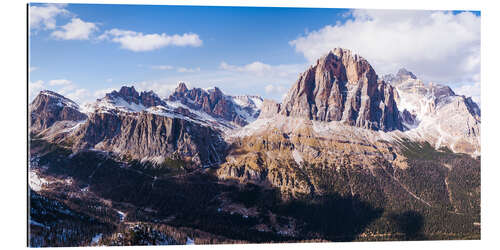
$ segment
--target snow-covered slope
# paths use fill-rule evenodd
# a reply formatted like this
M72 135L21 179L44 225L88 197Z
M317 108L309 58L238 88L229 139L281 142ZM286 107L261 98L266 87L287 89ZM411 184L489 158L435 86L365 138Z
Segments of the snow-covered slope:
M37 100L43 100L47 99L51 100L51 105L59 109L64 108L73 110L82 114L82 118L77 121L66 121L64 117L59 119L51 119L50 122L41 121L40 128L44 130L44 136L48 137L57 134L64 130L65 133L74 131L74 127L84 122L87 116L89 117L93 114L103 113L128 115L135 116L141 113L148 113L173 118L177 118L192 122L219 130L223 133L230 133L234 129L245 125L257 119L262 105L262 98L257 96L236 96L224 95L217 87L209 89L201 89L195 88L182 93L184 83L180 83L177 91L171 96L165 99L161 99L158 95L151 91L147 92L137 92L133 86L130 87L124 86L118 91L113 91L98 99L94 102L80 106L76 103L54 92L48 91L42 91ZM43 105L36 105L44 107L48 106L42 102ZM51 126L57 120L57 126ZM40 113L35 111L34 115Z
M403 123L409 130L405 133L412 138L426 140L438 148L445 146L454 151L468 153L476 155L480 155L480 124L481 120L480 108L471 98L455 94L450 87L438 84L429 83L425 83L419 79L412 73L404 69L400 69L396 75L388 75L383 78L395 87L397 93L396 100L399 109L403 118Z
M168 99L171 103L177 102L182 104L191 110L195 110L203 112L221 121L229 124L234 128L244 126L253 121L259 116L263 100L259 97L255 96L232 96L224 94L218 87L207 89L196 88L188 89L184 83L180 82L174 93L172 93Z
M230 130L236 126L230 122L211 115L201 110L197 110L190 107L179 101L175 101L163 100L153 92L137 92L134 87L127 87L123 86L118 92L114 91L105 95L105 97L98 99L93 103L87 104L79 110L90 115L92 113L122 113L132 115L144 112L167 117L183 119L192 122L205 126L209 126L224 131Z

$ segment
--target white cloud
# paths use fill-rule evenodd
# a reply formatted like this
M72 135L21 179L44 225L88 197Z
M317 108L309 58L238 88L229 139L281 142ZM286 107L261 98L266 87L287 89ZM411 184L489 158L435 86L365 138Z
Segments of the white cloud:
M29 72L30 72L34 71L38 69L38 67L30 66L29 68Z
M224 70L254 73L261 75L266 73L272 71L272 66L268 64L263 63L259 61L257 61L241 66L237 66L228 64L225 62L220 63L220 68Z
M232 65L225 62L221 62L219 68L226 71L240 72L255 75L260 77L265 76L274 76L286 78L292 76L297 77L299 73L305 70L305 65L295 64L271 65L263 63L259 61L254 62L240 66Z
M70 80L64 79L56 79L54 80L50 80L48 83L49 86L51 86L52 90L80 104L87 101L94 101L92 100L92 96L90 93L88 89L78 87L77 85Z
M151 66L152 69L165 70L170 70L174 69L174 67L170 65L155 65Z
M187 74L169 74L164 78L139 82L131 84L139 91L153 91L163 98L168 97L175 89L180 81L185 82L189 87L208 88L216 86L223 90L225 94L234 95L242 95L246 94L255 95L260 95L265 98L270 98L279 101L297 79L300 72L305 70L306 65L293 64L287 65L267 65L262 67L255 63L251 63L240 66L232 65L225 63L226 67L222 66L219 70L205 70L201 71L199 67L193 68L186 68L167 65L137 65L140 67L145 67L155 69L172 70L191 73ZM106 94L114 90L118 90L121 86L115 85L117 88L112 88L100 90L94 93L94 98L101 98ZM259 70L266 74L256 74Z
M66 5L56 4L47 4L40 6L34 6L30 5L29 10L29 19L30 29L38 29L42 28L47 30L48 29L56 29L56 16L70 13L63 7Z
M29 87L28 85L29 93L29 97L30 101L42 90L44 89L44 81L40 80L33 82L29 82Z
M80 104L85 103L83 102L89 101L90 96L91 97L90 93L87 89L79 88L72 91L65 94L64 93L65 97L66 97Z
M200 67L192 68L180 67L176 67L169 65L155 65L151 66L152 69L163 70L174 70L174 68L177 72L184 73L190 73L197 72L201 71Z
M222 67L218 70L202 70L198 67L192 68L177 67L172 65L138 65L138 67L143 67L161 70L170 70L184 72L191 72L188 74L169 74L164 78L127 84L132 85L139 91L153 91L163 98L168 97L175 89L180 81L184 82L189 86L201 88L208 88L216 86L222 89L226 93L232 95L242 95L246 94L257 95L261 95L266 98L271 98L279 101L297 79L299 73L305 70L306 65L293 64L287 65L269 65L262 63L251 63L239 66L225 63L226 69ZM96 91L92 94L94 98L102 98L105 94L119 89L122 85L114 85L114 87ZM256 72L263 72L263 74L256 74ZM267 86L272 84L272 87Z
M108 78L107 80L106 78L106 82L110 83L114 80L112 78Z
M185 33L181 35L176 34L172 35L166 35L165 33L159 34L155 33L151 34L145 34L138 32L128 30L112 29L104 32L99 38L100 40L108 39L121 45L121 48L136 52L149 51L162 48L168 46L187 46L198 47L202 45L202 41L197 34L191 33Z
M71 22L67 23L67 24L62 26L61 29L55 31L50 34L57 39L68 40L88 40L91 33L98 30L98 28L95 23L87 22L83 21L78 18L72 18Z
M162 98L166 98L174 91L178 84L161 82L162 81L144 81L134 85L138 91L148 91L152 90L154 92Z
M44 81L40 80L33 82L29 82L28 91L29 89L29 100L32 101L40 91L45 89L49 89L66 97L80 104L91 102L95 102L96 98L102 98L104 94L118 89L112 89L114 88L100 90L95 92L91 92L88 88L83 88L79 86L71 81L66 79L57 79L48 81L46 85Z
M185 73L189 73L198 72L200 71L200 68L199 67L195 68L189 68L179 67L178 69L177 67L177 72Z
M278 94L282 94L286 92L287 92L288 88L284 87L285 86L277 85L270 84L265 86L265 92L269 94L278 93Z
M475 82L477 83L463 85L459 87L455 88L455 93L459 94L460 95L464 95L470 97L479 105L481 105L480 94L480 82Z
M354 10L351 14L352 18L342 24L328 25L318 30L313 31L290 42L297 52L302 53L311 63L335 47L341 47L351 49L358 53L370 62L379 75L396 72L398 68L403 67L407 68L426 81L433 81L442 83L465 82L473 82L480 70L480 17L466 11L455 15L451 12L408 10Z
M110 93L115 90L118 91L120 87L116 88L108 88L102 89L95 91L94 92L92 95L95 99L102 98L106 95L104 94Z
M193 87L204 88L208 88L216 86L223 90L223 92L232 95L242 95L246 94L255 95L260 95L266 98L271 98L279 101L282 97L282 92L286 92L297 79L300 72L305 71L306 65L295 64L281 65L269 65L261 62L241 65L232 65L222 61L218 70L208 70L198 71L196 67L193 73L187 74L170 74L164 78L141 83L143 89L148 89L157 92L160 96L165 97L174 90L178 82L182 81L186 83L191 83ZM268 92L265 91L267 85L277 86L271 90L267 86ZM173 69L178 70L174 66Z
M50 86L65 86L63 85L67 86L72 84L73 83L69 80L65 79L57 79L55 80L50 80L49 83Z
M53 86L53 87L56 92L74 101L79 102L84 98L82 94L84 93L81 90L77 89L77 85L72 82L72 81L64 79L58 79L56 80L50 80L48 85Z

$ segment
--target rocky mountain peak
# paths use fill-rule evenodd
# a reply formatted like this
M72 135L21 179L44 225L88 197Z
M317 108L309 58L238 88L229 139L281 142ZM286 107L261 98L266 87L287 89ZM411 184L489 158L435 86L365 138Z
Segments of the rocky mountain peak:
M217 87L214 87L207 90L212 100L220 100L221 98L225 98L225 96L223 92Z
M405 68L402 68L397 71L396 75L392 74L387 74L381 77L386 82L392 84L390 85L395 85L400 84L404 82L412 81L416 83L417 84L423 84L418 78L415 74Z
M431 96L437 98L443 98L456 95L452 89L448 86L434 83L425 83L415 75L411 72L402 67L396 74L397 75L390 74L382 76L385 81L393 86L400 92L413 92L422 96ZM398 104L399 106L399 100L397 100Z
M112 91L111 93L107 93L104 99L105 99L109 102L115 103L121 99L125 101L126 103L131 104L142 105L147 108L151 107L165 104L157 94L152 91L144 91L140 93L132 86L128 87L129 86L122 86L119 91Z
M48 90L42 90L38 95L33 101L32 104L40 103L42 102L51 103L55 104L59 106L66 106L75 109L79 110L79 105L73 101L55 92Z
M243 101L243 97L235 97L226 95L217 87L206 89L196 88L188 89L186 85L181 81L174 92L169 96L168 100L172 102L179 102L191 109L205 112L206 113L215 118L222 119L226 121L233 122L239 126L244 126L258 117L260 110L258 104L260 105L258 98L254 98L248 97L246 101Z
M395 76L391 74L383 77L394 87L396 94L395 99L405 126L412 129L408 132L417 131L424 136L426 140L435 144L437 148L445 146L456 152L463 152L473 154L480 151L479 135L480 137L480 107L469 98L456 94L449 86L433 83L425 83L412 73L403 68L398 71Z
M119 98L123 99L124 100L128 103L133 103L138 104L140 103L139 98L139 94L135 89L133 86L127 87L129 86L122 86L119 91L114 90L110 93L105 94L105 99L108 99L113 100Z
M347 49L336 48L321 58L311 67L301 74L288 93L279 110L282 115L300 117L322 121L340 121L349 125L378 130L391 130L403 128L399 118L399 113L394 98L393 88L383 81L379 81L376 73L367 60Z
M44 90L38 94L29 106L30 118L30 131L40 131L52 126L55 122L67 120L70 121L78 121L86 119L86 115L79 111L79 105L65 97L52 91Z
M417 77L411 72L404 68L400 68L402 69L399 69L396 75L398 77L402 79L417 79Z
M126 86L122 86L119 91L118 93L123 96L125 97L136 98L136 99L139 98L139 93L135 90L134 86L129 86L131 87Z
M185 83L183 82L179 82L178 86L177 87L174 92L182 93L186 93L184 92L188 91L188 89Z
M155 92L151 91L142 91L139 98L140 100L142 105L143 105L146 107L150 107L162 105L165 105L165 103Z

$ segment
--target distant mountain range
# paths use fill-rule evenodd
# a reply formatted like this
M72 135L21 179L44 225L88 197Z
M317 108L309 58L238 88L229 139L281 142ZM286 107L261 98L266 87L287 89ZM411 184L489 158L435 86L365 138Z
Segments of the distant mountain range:
M74 102L56 93L49 91L42 91L30 105L31 131L44 133L48 136L63 133L78 137L78 146L74 149L102 146L112 149L120 136L130 139L135 138L128 133L138 133L135 129L142 129L141 124L146 116L153 120L178 121L195 127L188 134L193 135L203 127L215 136L229 136L233 133L237 134L249 124L259 119L274 118L278 124L293 118L300 118L317 122L325 126L337 124L384 132L384 136L407 138L431 143L435 148L447 147L453 151L476 155L480 155L480 107L470 98L455 94L449 87L433 83L425 84L412 73L404 69L399 70L396 75L387 75L379 78L368 62L363 58L345 49L336 49L319 59L316 64L303 73L289 91L283 102L279 104L256 96L227 96L217 87L206 90L198 88L188 89L184 83L180 83L173 93L167 99L162 99L152 91L139 93L132 87L123 87L84 107L80 107ZM126 151L140 157L153 157L171 153L176 150L177 146L161 149L145 148L146 141L136 140L133 144L144 149L124 148L116 148L117 152ZM161 133L153 130L143 131L152 143ZM131 127L122 126L124 119L132 119ZM115 131L111 131L106 127L112 120ZM50 129L54 124L56 128L63 125L66 129ZM67 129L71 124L73 130ZM99 131L89 132L95 128ZM212 162L203 160L199 162Z
M348 50L337 48L320 58L300 76L281 103L255 96L229 96L216 87L210 89L188 88L182 81L168 98L163 99L151 91L138 93L132 85L107 94L93 103L81 106L61 95L48 90L40 92L29 106L30 136L72 151L71 156L91 152L102 152L113 155L127 166L133 162L169 167L179 163L189 174L212 168L210 175L221 181L248 183L279 190L283 200L334 193L344 196L356 197L375 206L400 211L418 207L449 210L459 214L469 213L475 220L478 213L480 183L476 182L466 187L456 183L466 176L454 173L466 166L474 166L474 177L479 175L481 109L471 98L455 94L448 86L423 82L405 68L392 75L378 76L366 59ZM464 199L463 192L470 192L470 197ZM39 157L40 151L34 150L32 154Z

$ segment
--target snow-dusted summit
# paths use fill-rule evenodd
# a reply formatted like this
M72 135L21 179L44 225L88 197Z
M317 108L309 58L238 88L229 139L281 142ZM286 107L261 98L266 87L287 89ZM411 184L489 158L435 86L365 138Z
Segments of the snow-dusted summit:
M234 96L226 95L217 87L207 89L195 88L189 89L182 81L168 99L171 102L178 102L193 110L202 111L214 118L221 119L232 124L235 127L244 126L253 121L260 115L260 108L263 101L261 97L253 96Z
M455 94L453 90L448 86L432 83L425 83L411 72L405 69L400 69L396 75L387 75L382 78L394 87L396 91L396 101L402 117L404 125L409 129L408 134L415 138L420 138L428 141L436 147L446 146L454 151L480 155L480 134L481 112L479 106L469 97Z

